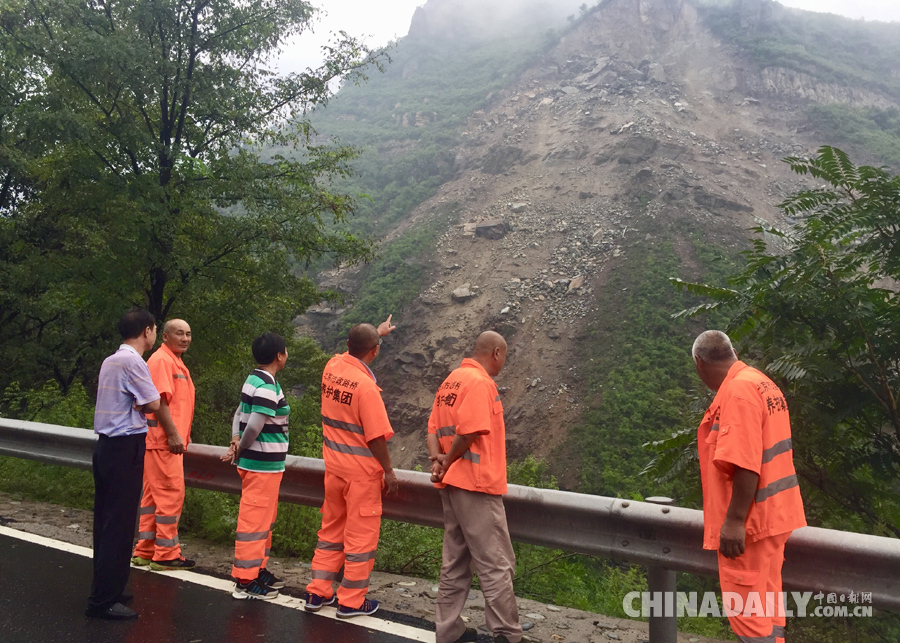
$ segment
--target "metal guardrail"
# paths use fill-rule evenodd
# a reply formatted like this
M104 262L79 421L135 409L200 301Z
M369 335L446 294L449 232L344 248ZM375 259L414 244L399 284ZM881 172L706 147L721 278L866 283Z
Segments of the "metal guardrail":
M612 498L510 485L505 503L511 537L517 541L670 570L717 577L716 553L702 549L702 511ZM783 575L785 589L843 594L871 592L874 607L900 612L900 539L889 538L809 527L795 531L787 545ZM0 418L0 454L89 470L96 436L88 430ZM440 499L426 473L398 470L399 495L385 498L383 514L388 519L435 527L443 527ZM233 467L218 460L226 448L191 443L184 460L187 486L238 494L241 482ZM324 463L319 459L288 456L279 500L318 507L323 502Z

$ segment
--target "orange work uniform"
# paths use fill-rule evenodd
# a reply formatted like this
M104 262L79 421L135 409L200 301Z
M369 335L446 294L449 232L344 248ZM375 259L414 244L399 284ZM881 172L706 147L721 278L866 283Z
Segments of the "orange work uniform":
M368 443L379 437L390 438L394 434L374 375L365 363L345 352L332 358L325 367L322 378L321 408L323 428L323 457L325 464L325 498L322 510L322 523L312 564L312 579L306 590L328 599L334 595L332 584L343 564L344 575L337 592L338 604L356 609L363 604L369 585L369 576L374 565L379 537L382 509L383 468L368 447Z
M513 587L515 556L509 535L502 495L507 492L505 428L502 405L496 383L478 361L467 358L447 378L437 391L428 424L428 433L437 436L442 453L448 453L456 435L477 435L468 450L450 465L441 482L435 483L441 494L445 530L442 551L442 563L435 618L436 643L450 643L459 639L467 629L461 617L475 571L478 575L485 599L485 621L494 636L503 636L511 643L516 643L523 638Z
M698 445L703 493L704 523L704 549L718 550L720 533L731 499L735 466L759 474L757 490L746 519L745 553L733 560L719 554L719 574L722 591L740 593L745 607L741 614L729 615L730 624L739 641L758 643L783 643L785 620L782 608L766 609L766 596L778 596L782 590L781 575L785 543L793 530L807 525L792 456L792 443L788 408L782 392L768 377L758 370L738 361L729 370L698 430ZM764 612L746 608L761 603Z
M178 523L184 502L185 490L183 459L182 454L173 454L169 451L168 438L156 415L147 413L148 432L146 439L143 479L143 494L140 507L139 537L133 556L160 561L174 560L181 555L178 533ZM189 444L195 401L195 389L188 369L181 358L163 344L150 356L147 363L153 382L161 397L168 405L173 422L185 445Z

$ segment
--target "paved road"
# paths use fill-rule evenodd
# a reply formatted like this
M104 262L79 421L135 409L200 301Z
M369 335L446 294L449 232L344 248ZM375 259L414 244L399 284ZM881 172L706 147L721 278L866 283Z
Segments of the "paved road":
M162 574L132 569L129 588L135 595L133 606L140 614L140 619L128 622L108 622L83 616L91 575L91 559L0 534L0 640L9 643L297 643L406 643L409 639L355 624L306 613L300 610L260 601L236 601L228 593Z

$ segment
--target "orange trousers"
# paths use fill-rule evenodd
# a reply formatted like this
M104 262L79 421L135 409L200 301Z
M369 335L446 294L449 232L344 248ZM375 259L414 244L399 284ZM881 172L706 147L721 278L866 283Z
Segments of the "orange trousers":
M183 456L174 454L165 449L149 449L145 451L143 477L143 494L140 505L139 537L133 556L160 561L166 561L178 558L181 554L178 532L178 524L184 503L185 491Z
M738 640L743 643L785 643L785 606L781 603L782 581L782 570L785 544L790 536L789 532L746 544L744 554L735 559L729 559L718 553L719 578L727 614L729 603L723 594L730 592L740 595L742 604L740 613L728 615L730 625Z
M357 608L363 604L369 585L369 576L374 566L381 522L383 480L379 478L365 481L345 480L326 471L325 476L325 498L322 510L322 523L312 563L312 579L306 590L329 599L334 595L332 584L337 578L339 570L344 566L344 575L337 590L338 603L344 607Z
M256 472L243 469L237 469L242 479L242 488L236 535L232 576L242 582L247 582L257 578L260 568L266 567L271 547L272 531L277 516L279 489L284 472Z

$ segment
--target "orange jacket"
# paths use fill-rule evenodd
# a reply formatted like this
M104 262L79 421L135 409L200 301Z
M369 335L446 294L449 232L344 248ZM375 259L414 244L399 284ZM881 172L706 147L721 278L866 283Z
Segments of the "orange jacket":
M168 404L170 413L177 430L187 447L190 440L191 428L195 405L195 389L188 369L181 358L174 353L163 343L149 358L147 362L153 383L163 400ZM155 413L147 415L149 429L146 440L146 449L168 449L168 438Z
M394 434L378 387L371 371L363 362L347 353L332 357L324 369L321 387L321 408L323 428L323 457L327 471L346 480L365 480L381 476L385 472L368 447L368 442L379 437L390 439Z
M449 485L463 489L495 495L501 495L507 493L505 428L502 405L495 382L477 361L467 358L444 381L436 394L428 424L428 433L437 435L443 453L448 453L455 436L474 434L478 436L464 455L454 462L444 476L442 483L434 484L439 488Z
M698 445L703 493L704 523L704 549L718 550L720 531L730 504L735 466L755 472L760 475L755 500L751 505L745 525L747 543L785 533L806 525L804 510L792 457L793 453L788 409L782 392L768 377L758 370L738 361L730 369L698 429Z

